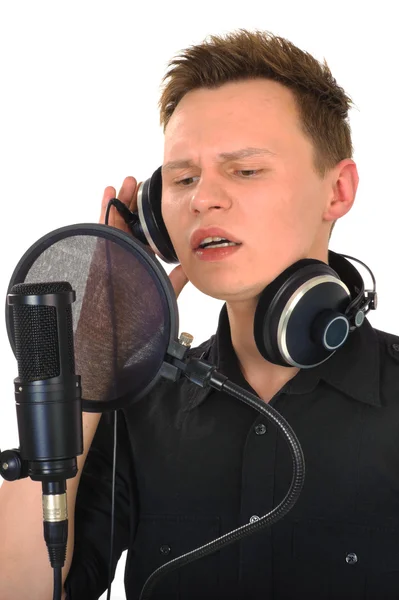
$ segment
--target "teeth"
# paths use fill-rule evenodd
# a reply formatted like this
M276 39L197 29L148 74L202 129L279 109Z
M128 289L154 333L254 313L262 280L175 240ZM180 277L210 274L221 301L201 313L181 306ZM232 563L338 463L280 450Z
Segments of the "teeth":
M206 243L215 242L219 242L223 240L225 240L225 238L217 237L207 237L201 241L200 245L202 245Z
M222 243L207 245L206 249L213 248L217 248L230 246L234 246L239 245L233 242L228 242L226 243Z
M233 242L232 242L225 238L213 236L214 237L207 237L203 239L199 245L199 248L205 249L210 248L217 248L229 246L235 246L240 244Z

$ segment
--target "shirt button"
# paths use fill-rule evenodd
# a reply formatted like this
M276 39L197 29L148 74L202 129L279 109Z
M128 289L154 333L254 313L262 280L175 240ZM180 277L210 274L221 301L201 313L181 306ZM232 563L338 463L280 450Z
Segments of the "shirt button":
M392 343L392 347L394 351L399 351L399 344L395 344L397 343L393 344Z
M254 515L250 517L249 522L252 523L253 523L259 520L260 518L259 516L255 515Z
M358 558L356 554L352 552L346 555L346 560L347 564L352 565L357 563L358 562Z
M262 435L266 433L267 429L266 425L262 424L257 424L254 429L257 436L258 435Z
M166 556L167 555L171 552L171 550L170 546L166 545L162 545L159 550L161 554Z

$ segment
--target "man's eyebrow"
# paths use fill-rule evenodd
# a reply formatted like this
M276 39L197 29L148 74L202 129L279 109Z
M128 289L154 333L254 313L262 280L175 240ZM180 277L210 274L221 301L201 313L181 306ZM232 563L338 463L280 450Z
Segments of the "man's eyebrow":
M264 156L266 155L275 157L277 154L268 149L264 148L247 147L236 151L220 153L217 158L222 161L226 162L245 158L253 156ZM163 165L162 168L163 171L167 171L177 169L192 167L194 164L192 160L188 159L181 159L183 160L170 161Z
M225 152L218 155L221 160L228 161L236 160L253 156L263 156L265 155L274 156L277 154L266 148L247 147L245 148L231 152Z
M183 160L170 161L162 166L162 171L168 171L176 169L186 168L190 167L194 165L193 161L188 159L181 159Z

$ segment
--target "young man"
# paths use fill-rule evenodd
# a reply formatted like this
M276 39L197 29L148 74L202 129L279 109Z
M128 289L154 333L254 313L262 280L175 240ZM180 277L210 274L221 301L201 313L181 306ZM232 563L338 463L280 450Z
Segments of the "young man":
M301 496L289 514L275 525L168 575L155 588L151 598L302 599L399 598L399 449L398 354L394 336L374 330L366 321L329 360L311 370L279 366L265 360L256 347L253 332L254 315L260 293L283 271L302 257L328 262L328 243L333 224L351 209L358 183L347 116L351 101L323 65L285 40L266 33L241 31L189 48L171 63L160 104L165 141L163 168L162 215L181 264L170 274L177 296L188 279L205 294L226 301L215 336L190 353L216 364L222 373L271 404L288 420L299 438L306 460L306 480ZM272 510L283 499L291 480L291 459L286 444L274 426L249 407L221 392L204 390L183 379L176 383L161 381L147 397L119 414L114 557L113 570L122 551L128 549L125 583L128 600L137 599L146 579L158 566ZM71 483L68 561L63 573L68 600L97 599L107 586L108 575L112 464L112 427L96 415L85 415L85 467L82 475ZM15 560L30 570L29 590L32 598L51 598L51 573L46 556L30 556L39 537L40 515L24 518L24 547L15 547L18 507L34 505L31 482L24 482L25 499L18 499L15 483L2 489L1 508L8 516L8 565L7 587L0 598L21 599L29 588L18 584ZM135 178L127 177L118 197L135 209L137 187ZM235 246L201 249L200 243L213 236L228 238ZM102 220L108 200L116 194L112 187L104 192Z

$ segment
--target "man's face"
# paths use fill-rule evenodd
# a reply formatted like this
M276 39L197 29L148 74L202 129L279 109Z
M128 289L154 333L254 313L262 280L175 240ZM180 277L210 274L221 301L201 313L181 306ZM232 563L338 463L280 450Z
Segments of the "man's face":
M201 291L213 297L231 302L253 299L284 269L301 258L311 257L325 260L330 223L323 221L323 214L332 192L328 178L323 179L315 172L312 143L302 132L296 107L291 91L276 82L265 80L251 80L226 84L217 89L201 89L190 92L180 101L166 128L164 153L162 215L181 264L190 281ZM200 260L208 252L190 248L190 239L196 229L210 227L220 227L241 244L223 258L216 256L210 260ZM236 158L228 155L248 148L261 150L251 155ZM180 161L185 164L166 166Z

